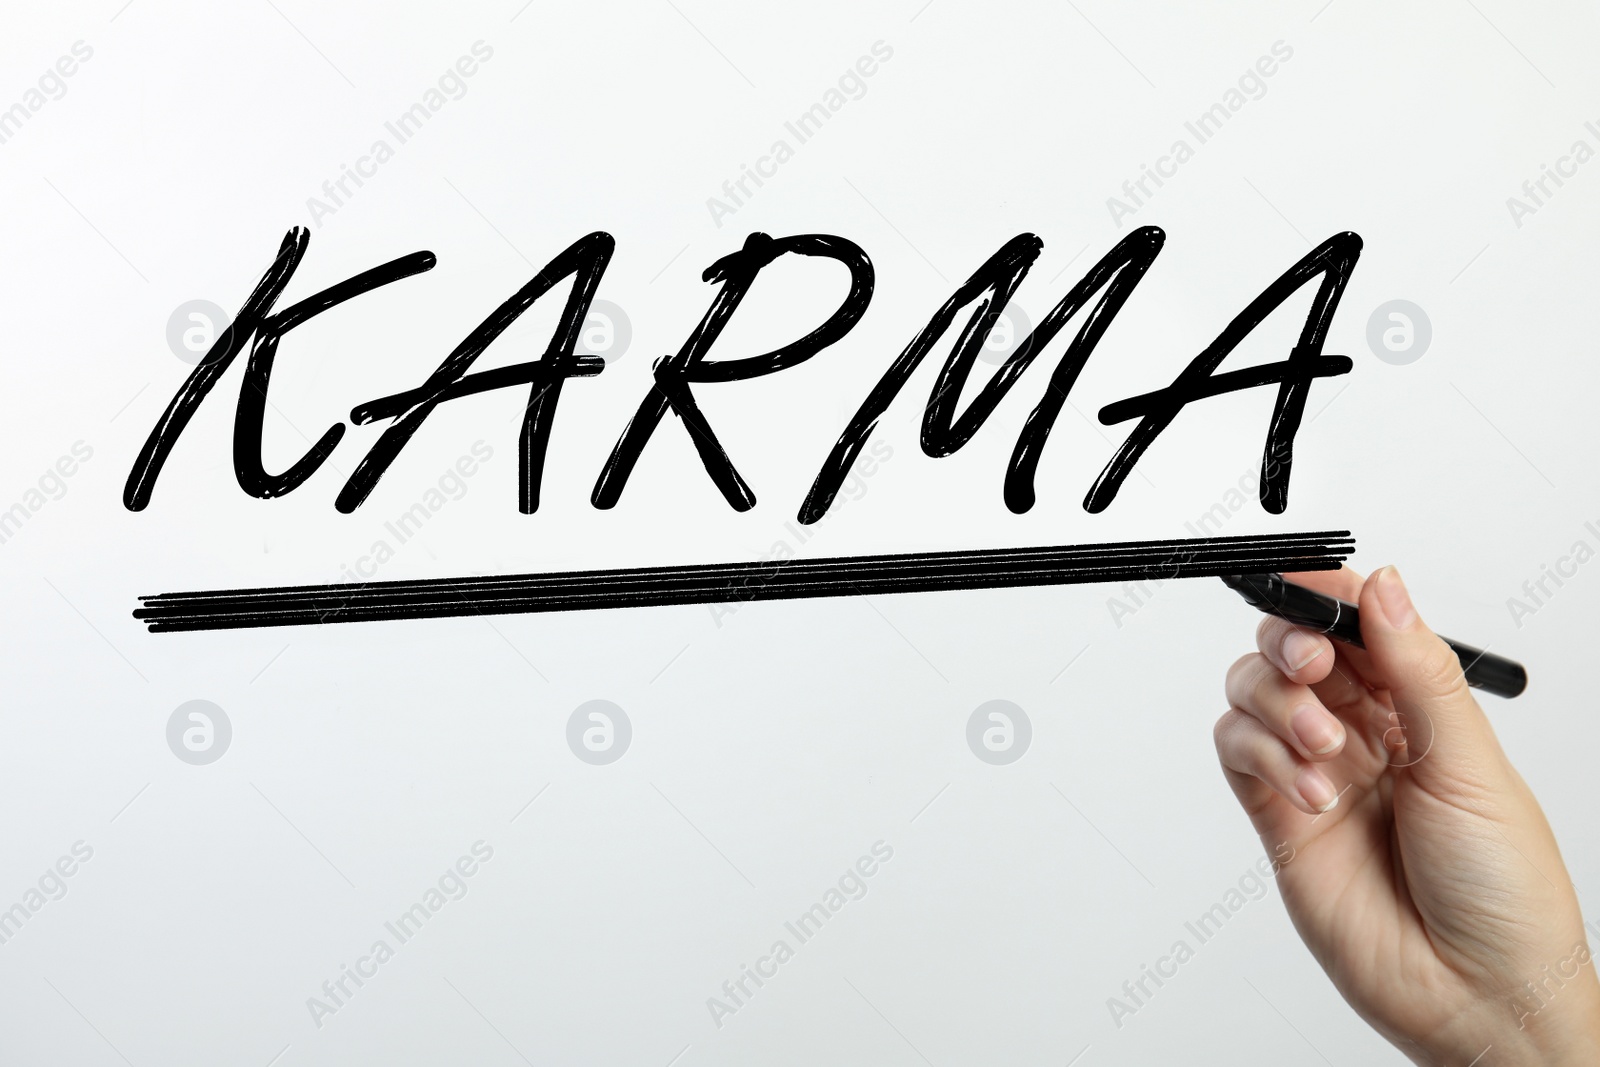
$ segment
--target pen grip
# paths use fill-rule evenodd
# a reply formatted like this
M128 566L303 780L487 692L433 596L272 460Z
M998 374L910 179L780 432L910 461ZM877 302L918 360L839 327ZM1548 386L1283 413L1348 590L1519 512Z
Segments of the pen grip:
M1357 606L1286 581L1280 574L1224 576L1223 580L1255 607L1304 628L1325 634L1332 639L1364 649ZM1474 647L1443 638L1459 659L1467 685L1509 699L1520 695L1527 687L1527 672L1521 664Z
M1464 679L1469 686L1505 698L1517 697L1527 688L1527 672L1521 664L1448 638L1442 638L1455 654L1463 670ZM1360 648L1365 648L1361 635L1358 610L1354 606L1340 601L1335 601L1342 609L1333 623L1320 627L1329 637Z

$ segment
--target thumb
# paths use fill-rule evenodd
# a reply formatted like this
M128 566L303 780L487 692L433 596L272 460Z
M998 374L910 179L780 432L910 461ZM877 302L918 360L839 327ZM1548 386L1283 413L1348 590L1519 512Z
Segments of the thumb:
M1454 789L1495 783L1504 757L1487 719L1467 686L1462 666L1453 650L1423 622L1396 567L1386 566L1373 573L1363 585L1359 599L1362 635L1376 675L1373 682L1389 691L1396 713L1383 740L1392 764L1412 767L1416 776L1442 784L1448 781Z

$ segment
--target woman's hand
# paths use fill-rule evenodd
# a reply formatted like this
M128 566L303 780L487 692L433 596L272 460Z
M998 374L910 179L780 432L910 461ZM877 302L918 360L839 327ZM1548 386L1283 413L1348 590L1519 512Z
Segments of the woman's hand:
M1451 649L1421 621L1396 570L1387 566L1364 581L1350 569L1293 576L1300 585L1359 604L1365 650L1347 647L1273 617L1262 621L1255 652L1234 663L1225 683L1230 708L1216 724L1215 741L1225 775L1271 856L1279 862L1278 887L1299 934L1347 1001L1383 1035L1418 1063L1489 1067L1505 1064L1600 1064L1600 987L1587 948L1576 896L1547 821L1526 784L1507 760Z

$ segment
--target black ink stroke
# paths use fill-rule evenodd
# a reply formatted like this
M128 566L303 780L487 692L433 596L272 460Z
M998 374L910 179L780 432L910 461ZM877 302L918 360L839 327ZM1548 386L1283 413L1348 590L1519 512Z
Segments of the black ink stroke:
M1146 541L1034 548L757 561L701 565L173 593L141 597L144 606L133 612L153 633L655 606L1126 581L1158 581L1229 574L1336 569L1355 549L1348 530L1265 535Z
M963 310L972 307L932 386L922 419L921 448L929 458L947 457L968 443L1047 345L1081 310L1089 309L1017 438L1003 483L1004 503L1017 514L1034 507L1036 474L1046 442L1082 369L1163 248L1164 232L1148 225L1132 232L1101 258L1020 343L962 411L960 401L981 346L1044 247L1039 236L1026 232L1009 239L952 294L885 371L831 449L798 510L802 525L824 517L878 422L930 352L949 334ZM692 386L746 380L798 366L845 337L863 317L874 291L875 268L861 247L839 236L812 233L777 238L759 232L705 270L703 280L719 285L709 307L678 351L656 362L652 382L602 468L589 500L599 510L616 506L640 456L669 411L683 423L708 475L734 511L747 512L757 501L699 408ZM355 425L391 420L335 497L335 509L347 514L361 507L430 413L450 400L509 387L529 387L519 443L518 508L524 515L538 511L544 466L564 382L602 373L603 358L576 354L578 339L617 243L610 234L596 230L575 241L474 328L421 385L357 405L349 416ZM1270 514L1286 509L1295 441L1312 381L1352 370L1350 358L1321 352L1334 314L1363 246L1359 235L1345 231L1323 242L1264 289L1167 387L1102 407L1102 423L1140 420L1090 487L1082 506L1092 514L1106 509L1142 455L1188 404L1226 393L1277 384L1260 477L1260 502ZM255 339L240 388L233 431L235 471L241 489L262 500L287 495L313 475L345 436L347 426L335 423L281 475L266 471L261 454L268 385L279 342L290 331L348 299L434 267L434 255L418 251L362 273L273 314L272 309L307 252L309 233L291 229L251 297L178 390L150 433L124 485L124 505L135 512L147 507L162 466L201 403L245 346ZM788 254L834 260L850 273L850 289L829 317L805 336L764 354L708 359L727 323L766 266ZM468 374L477 358L539 299L568 277L573 281L555 328L540 358ZM1321 277L1299 338L1285 360L1217 374L1216 369L1253 330L1305 285Z
M1300 425L1310 384L1317 377L1344 375L1354 367L1349 357L1321 353L1333 316L1362 249L1362 238L1350 231L1330 237L1283 274L1244 309L1215 340L1164 389L1108 405L1098 414L1101 422L1108 425L1143 416L1141 420L1099 476L1083 502L1086 512L1103 512L1146 449L1187 404L1200 399L1278 382L1279 390L1267 436L1260 479L1260 502L1267 512L1281 514L1287 505L1294 439ZM1322 279L1297 343L1286 360L1216 375L1212 372L1255 327L1311 279L1320 275Z
M537 511L546 450L562 385L567 378L593 376L605 369L602 357L574 354L597 287L616 248L613 236L597 230L574 242L496 309L453 350L427 380L415 389L371 401L352 410L351 420L358 425L386 418L394 420L364 457L336 499L336 510L350 514L365 500L422 423L438 405L457 398L516 385L530 386L519 443L519 510L526 515ZM570 275L575 279L558 323L542 358L468 375L467 370L483 351L555 284Z
M735 511L747 511L757 502L754 494L732 464L693 397L690 384L738 381L773 373L800 364L845 336L862 317L874 291L875 271L865 252L853 242L832 235L808 234L775 239L760 232L750 234L742 250L724 257L705 269L703 281L722 283L708 310L678 353L655 363L653 385L626 426L596 482L590 502L598 509L614 508L643 449L669 408L682 420L710 477ZM768 264L788 253L832 259L848 268L852 284L842 303L822 325L796 341L766 354L708 362L705 357L760 273Z
M394 281L430 270L437 260L426 250L401 257L334 285L274 315L271 310L299 266L309 246L309 231L297 227L285 235L276 258L232 322L217 338L172 399L145 442L124 485L124 507L133 512L147 507L162 467L198 407L252 337L255 341L241 386L234 424L235 473L242 489L261 499L288 494L315 471L341 440L345 430L343 423L329 428L309 451L284 474L275 477L264 470L261 457L261 441L269 378L278 343L282 336L315 316L351 298Z
M1028 419L1016 445L1005 482L1005 499L1012 512L1026 512L1034 502L1033 478L1043 446L1069 392L1102 335L1161 250L1165 236L1158 227L1141 227L1108 252L1017 346L958 418L957 404L978 354L1003 310L1042 250L1043 240L1028 232L1012 238L961 285L896 359L864 401L827 458L796 516L803 525L817 522L827 513L856 459L888 407L964 307L982 298L968 319L934 383L924 415L921 443L926 456L938 458L950 455L968 442L1044 347L1097 292L1104 292L1053 373L1047 391Z

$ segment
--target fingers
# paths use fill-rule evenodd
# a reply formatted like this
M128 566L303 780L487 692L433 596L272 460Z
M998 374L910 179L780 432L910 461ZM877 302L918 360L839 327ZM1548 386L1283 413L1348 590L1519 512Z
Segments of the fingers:
M1470 775L1474 768L1497 766L1503 757L1486 717L1468 689L1460 662L1453 651L1421 619L1399 574L1394 567L1383 567L1366 580L1359 595L1363 638L1377 683L1387 688L1410 745L1420 751L1425 744L1428 757L1414 767L1416 773L1458 779Z
M1364 583L1363 577L1357 572L1347 567L1334 571L1299 572L1283 576L1292 583L1322 594L1353 604L1357 603ZM1368 661L1365 651L1348 645L1340 645L1339 652L1341 657L1355 666L1362 676L1367 672ZM1311 679L1297 678L1303 680L1316 684Z
M1342 643L1336 645L1323 634L1307 631L1287 621L1269 616L1258 626L1257 643L1263 655L1290 681L1308 686L1321 705L1358 740L1367 742L1373 754L1387 760L1392 755L1384 746L1404 734L1389 720L1392 710L1364 681L1371 668L1364 651ZM1306 731L1295 731L1312 758L1325 758L1306 733L1318 729L1316 718L1307 713L1301 719ZM1349 744L1333 749L1331 754L1349 754Z
M1228 673L1225 688L1228 701L1237 710L1252 717L1303 760L1309 762L1325 761L1336 757L1345 745L1346 733L1344 725L1327 710L1308 685L1288 678L1273 660L1262 654L1252 654L1241 658ZM1321 657L1331 660L1331 649Z
M1274 616L1265 616L1257 629L1257 647L1287 677L1294 681L1309 685L1321 682L1333 669L1335 654L1332 642L1322 634L1307 630Z
M1303 812L1314 815L1331 810L1338 802L1338 790L1323 770L1299 757L1292 747L1253 716L1237 708L1232 708L1217 721L1214 738L1219 758L1240 800L1254 816L1265 804L1258 783L1265 786Z

